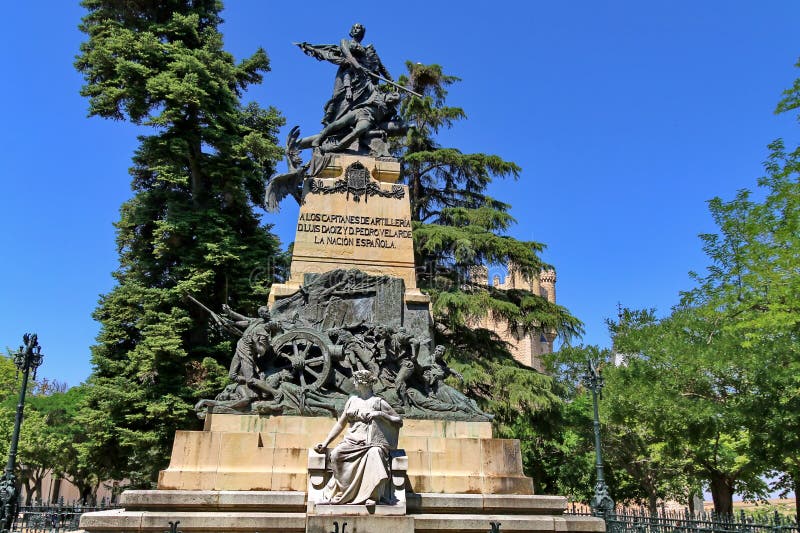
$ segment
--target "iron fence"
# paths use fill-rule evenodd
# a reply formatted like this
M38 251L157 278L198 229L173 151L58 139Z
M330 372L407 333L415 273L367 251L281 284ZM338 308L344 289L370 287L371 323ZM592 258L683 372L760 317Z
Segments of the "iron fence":
M17 517L12 526L11 533L55 533L61 531L73 531L78 529L80 517L83 513L94 511L106 510L112 508L104 499L97 505L86 505L81 502L66 503L61 501L54 504L40 502L33 505L19 507Z
M770 513L746 513L742 510L737 514L720 515L713 512L691 513L687 510L660 510L653 515L648 509L617 507L614 512L605 516L607 533L800 533L798 521L793 517L782 514L777 511ZM592 514L586 509L577 509L573 506L568 512L571 514L584 515Z

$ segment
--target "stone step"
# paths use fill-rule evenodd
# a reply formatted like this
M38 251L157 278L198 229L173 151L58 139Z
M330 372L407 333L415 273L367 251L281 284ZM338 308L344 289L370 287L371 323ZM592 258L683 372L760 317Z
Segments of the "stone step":
M407 506L409 514L435 514L439 513L494 514L562 515L567 507L567 498L562 496L532 495L463 494L419 493L408 493L407 498Z
M199 491L177 490L129 490L122 493L119 504L128 511L222 511L255 512L263 511L278 512L305 512L307 504L306 492L296 491ZM494 514L562 515L567 507L567 499L562 496L532 495L444 494L438 493L407 493L407 508L409 514L437 514L441 513Z
M231 531L256 533L320 531L332 531L334 521L350 523L352 533L365 533L377 530L373 525L384 531L402 529L419 533L450 531L469 532L490 532L492 522L499 523L502 532L553 532L600 533L606 530L602 519L585 516L548 516L544 515L496 514L429 513L408 515L404 517L368 516L308 516L304 513L218 511L214 512L138 511L110 510L83 514L79 527L89 533L162 533L169 529L169 522L180 521L178 529L183 532L227 532ZM381 526L393 521L403 521L406 527L393 529ZM315 526L308 529L306 524Z
M584 516L560 516L495 514L483 515L455 514L418 514L413 516L415 533L422 533L446 531L471 532L479 532L484 533L492 529L490 524L494 522L500 524L500 530L504 533L511 531L518 532L605 532L605 522L599 518Z
M86 513L80 519L80 528L90 533L163 533L169 530L169 522L180 521L178 530L185 533L194 532L225 532L229 531L269 533L276 532L304 532L306 528L306 512L245 512L223 511L131 511L119 509L114 510Z
M306 512L306 493L298 491L209 491L167 490L127 490L120 495L120 505L127 510L149 510L196 511L201 509L211 511L219 511L232 510L244 512L264 511L277 512Z

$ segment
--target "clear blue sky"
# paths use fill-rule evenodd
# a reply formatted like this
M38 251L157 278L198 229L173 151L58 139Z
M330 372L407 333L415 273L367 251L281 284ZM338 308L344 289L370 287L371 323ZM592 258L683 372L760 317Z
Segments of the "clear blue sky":
M754 188L769 141L782 136L790 146L800 144L800 129L792 117L772 114L781 93L800 73L793 66L800 54L800 4L795 0L760 2L721 0L522 2L269 2L229 0L223 15L226 46L239 59L264 46L272 60L272 73L246 97L282 110L289 126L299 124L305 134L316 131L336 68L304 56L291 42L333 43L345 36L352 22L361 21L391 73L399 76L406 60L440 64L464 80L452 89L449 103L464 107L470 119L440 137L441 144L466 151L496 153L524 168L520 181L497 183L491 192L512 204L517 223L512 235L548 244L544 258L558 267L557 299L587 324L583 343L610 345L603 319L615 316L617 302L630 307L654 307L664 314L676 303L679 291L691 287L688 270L701 270L707 265L696 234L714 230L705 202L716 194L728 199L740 188ZM113 224L130 191L127 170L139 130L125 123L86 117L87 102L77 94L83 81L71 66L83 36L76 28L83 11L74 1L45 3L13 2L5 6L6 26L0 38L5 76L0 88L4 110L0 135L2 194L0 237L0 347L17 347L24 331L37 331L46 356L41 374L76 385L90 374L89 348L99 328L90 316L100 294L110 290L116 261ZM285 201L281 216L264 216L285 243L292 241L296 207Z

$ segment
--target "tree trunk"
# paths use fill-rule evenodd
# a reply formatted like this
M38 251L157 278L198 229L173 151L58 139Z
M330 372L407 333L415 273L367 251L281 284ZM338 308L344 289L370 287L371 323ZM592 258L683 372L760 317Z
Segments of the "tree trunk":
M204 182L199 162L201 151L199 140L195 145L190 143L188 158L188 162L191 178L192 200L195 207L199 207L202 203L202 198L205 192Z
M54 503L58 502L60 496L62 480L62 476L55 476L53 479L53 489L51 498L51 502Z
M795 499L795 517L796 523L800 524L800 475L793 475L792 478L793 484L793 488Z
M32 497L33 489L30 478L26 478L23 483L24 483L26 493L25 504L26 506L30 506L32 501Z
M733 488L735 479L721 474L717 474L711 476L710 483L710 488L713 500L715 513L719 515L729 515L733 513Z
M39 501L45 502L42 492L42 480L43 476L37 474L34 480L34 490L37 495Z
M657 503L658 501L656 493L654 492L648 492L648 510L650 514L654 516L657 515L658 510L657 507Z
M92 493L92 489L91 485L87 484L85 485L81 485L79 489L80 491L80 496L81 502L85 505L89 505Z

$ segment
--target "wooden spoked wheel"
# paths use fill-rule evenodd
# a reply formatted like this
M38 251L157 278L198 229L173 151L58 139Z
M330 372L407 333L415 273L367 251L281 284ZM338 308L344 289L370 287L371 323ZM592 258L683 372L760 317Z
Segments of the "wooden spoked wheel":
M308 328L300 328L282 334L271 340L277 357L288 360L295 375L299 377L300 385L304 388L315 390L321 388L328 379L332 371L331 348L331 341L327 336L316 330Z

